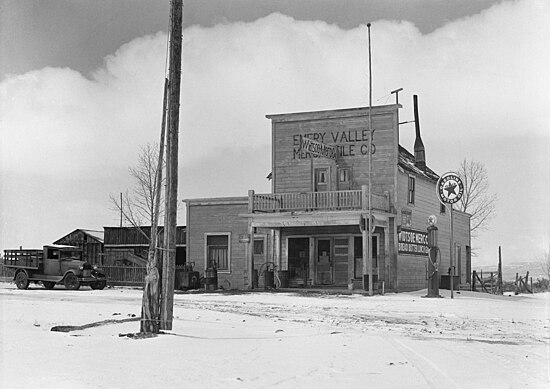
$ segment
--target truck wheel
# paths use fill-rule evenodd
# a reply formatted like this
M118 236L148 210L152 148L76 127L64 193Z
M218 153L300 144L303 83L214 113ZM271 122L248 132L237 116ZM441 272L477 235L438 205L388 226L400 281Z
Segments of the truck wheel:
M65 276L64 283L66 289L71 290L78 290L80 287L80 282L75 274L71 273L70 273Z
M18 289L27 289L29 285L29 282L28 277L25 271L21 271L16 275L15 279L15 283Z
M96 290L102 290L104 289L106 285L106 281L104 280L100 281L98 281L90 283L90 285L91 289Z
M54 288L56 283L54 282L46 281L44 281L42 282L45 288L49 290L53 289Z

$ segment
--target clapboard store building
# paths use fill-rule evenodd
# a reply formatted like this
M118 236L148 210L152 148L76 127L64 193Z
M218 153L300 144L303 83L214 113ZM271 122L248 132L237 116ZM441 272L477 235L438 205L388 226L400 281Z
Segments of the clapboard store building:
M423 146L418 125L414 154L399 145L399 104L372 107L372 174L371 178L372 220L362 225L362 220L368 219L369 149L369 108L360 108L268 115L272 125L272 193L255 193L252 189L244 197L209 198L185 200L187 207L187 255L198 271L213 266L217 268L219 286L228 289L249 289L257 273L261 283L263 271L274 266L290 287L346 287L363 288L368 277L367 254L363 250L362 227L371 228L372 277L374 288L380 288L383 281L386 290L404 291L427 288L427 220L429 215L437 215L441 256L439 274L448 275L450 251L449 211L439 203L436 193L437 174L426 166L426 151ZM454 273L462 284L469 282L470 264L470 216L455 210L453 214L455 262ZM324 156L312 155L304 145L307 140L313 141L307 147L329 147Z

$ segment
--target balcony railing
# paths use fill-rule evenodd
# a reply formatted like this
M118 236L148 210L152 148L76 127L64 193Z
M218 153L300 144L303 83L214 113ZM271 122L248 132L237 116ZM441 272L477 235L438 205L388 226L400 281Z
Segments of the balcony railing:
M347 191L304 192L288 193L262 194L253 194L253 212L280 212L303 211L352 210L368 209L368 197L365 190L349 190ZM372 208L378 210L385 211L389 211L389 196L372 193Z

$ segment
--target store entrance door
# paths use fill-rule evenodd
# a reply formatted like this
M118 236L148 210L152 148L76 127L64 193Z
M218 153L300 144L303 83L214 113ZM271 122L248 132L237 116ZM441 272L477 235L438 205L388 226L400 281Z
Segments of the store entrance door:
M333 262L331 246L331 238L317 238L316 241L316 251L315 255L316 265L316 284L321 285L329 285L333 283Z
M291 287L302 286L306 286L309 272L309 238L288 238L288 259L289 283Z

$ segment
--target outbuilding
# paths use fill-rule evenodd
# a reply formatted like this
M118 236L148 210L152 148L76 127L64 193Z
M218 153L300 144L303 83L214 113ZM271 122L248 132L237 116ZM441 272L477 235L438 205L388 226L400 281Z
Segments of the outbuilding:
M75 229L75 230L52 243L55 245L63 245L80 247L82 250L82 259L92 264L102 264L103 253L104 249L104 232L95 230L83 229Z

